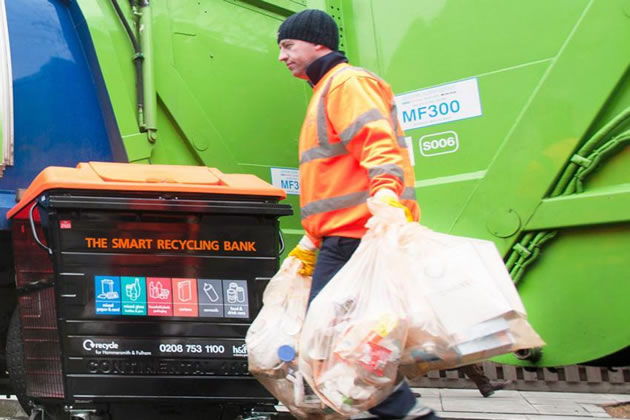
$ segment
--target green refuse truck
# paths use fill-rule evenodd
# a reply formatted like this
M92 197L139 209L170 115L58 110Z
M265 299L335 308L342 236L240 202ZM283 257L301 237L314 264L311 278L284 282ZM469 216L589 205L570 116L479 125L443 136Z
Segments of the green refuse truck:
M306 8L320 8L334 17L340 29L340 46L352 64L369 69L391 84L414 168L416 193L422 212L422 223L437 231L494 241L501 253L526 307L532 325L547 344L544 348L498 357L497 362L528 367L551 367L575 364L625 367L630 359L630 264L628 256L630 248L630 2L626 0L183 0L1 0L0 9L0 111L3 161L0 165L0 288L1 371L7 393L18 384L20 399L27 409L52 406L60 417L80 406L83 414L129 398L110 390L99 397L74 392L67 375L87 347L102 350L113 342L88 337L88 330L60 328L70 322L61 310L48 328L56 332L63 351L37 363L24 356L25 332L34 315L24 311L25 300L33 304L35 294L62 288L59 277L46 281L34 274L16 282L23 260L31 266L62 266L49 221L67 222L95 211L91 199L77 199L81 209L60 220L63 206L82 189L68 185L32 196L34 206L20 207L21 222L6 217L39 173L50 166L75 168L81 161L212 167L212 181L238 173L261 182L255 191L230 190L232 208L215 196L185 195L186 199L206 203L187 208L203 232L206 214L221 214L220 225L234 212L256 226L259 219L272 240L264 248L269 261L257 276L249 267L242 283L197 283L198 292L223 284L232 299L250 298L249 310L211 322L243 332L259 308L260 290L284 254L301 238L297 150L298 134L312 90L304 81L294 79L278 60L276 30L284 18ZM94 272L86 288L86 317L98 322L96 291L110 297L128 290L138 297L143 285L162 296L176 283L139 283L126 278L144 274L125 269L119 273ZM188 375L251 379L242 365L243 347L235 346L221 369L200 368ZM139 331L138 343L148 336L163 339L162 351L183 343L162 335L197 334L197 320L183 329ZM35 393L29 378L60 368L61 384L55 391ZM139 196L107 188L103 209L122 212L119 202L135 203ZM135 402L179 400L187 395L159 388L136 396ZM159 220L175 207L129 207L138 221L153 220L141 211L158 211ZM263 393L252 392L250 401L227 398L238 407L272 404ZM190 371L147 369L154 381L168 381L170 376L187 376ZM71 357L64 354L76 337L93 340ZM103 377L133 376L138 371L102 370L92 374ZM118 338L132 333L104 328L103 336ZM108 313L103 325L129 318ZM25 260L24 245L40 247ZM148 322L150 317L139 312L133 322ZM100 164L91 168L100 176L106 172ZM225 344L199 341L200 348ZM193 400L205 404L210 399L198 394ZM105 277L118 275L118 288ZM128 181L113 176L116 186ZM157 195L146 200L174 199Z

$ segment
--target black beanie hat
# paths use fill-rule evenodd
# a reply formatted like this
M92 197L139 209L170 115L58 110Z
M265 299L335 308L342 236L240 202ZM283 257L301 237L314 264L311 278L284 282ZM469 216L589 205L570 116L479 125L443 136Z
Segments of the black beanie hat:
M284 39L292 39L301 40L313 43L323 45L334 51L338 50L339 39L339 35L337 26L333 18L323 11L315 9L306 9L287 18L280 26L278 30L278 43Z

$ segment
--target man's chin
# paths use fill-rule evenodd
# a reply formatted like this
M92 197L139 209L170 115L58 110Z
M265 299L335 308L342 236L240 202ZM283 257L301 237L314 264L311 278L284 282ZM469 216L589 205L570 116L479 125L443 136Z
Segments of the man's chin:
M292 75L296 78L302 79L304 80L308 80L308 78L306 74L298 71L291 71Z

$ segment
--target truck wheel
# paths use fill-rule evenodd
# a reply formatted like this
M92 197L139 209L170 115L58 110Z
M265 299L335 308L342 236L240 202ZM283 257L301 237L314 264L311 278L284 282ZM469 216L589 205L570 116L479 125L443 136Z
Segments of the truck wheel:
M24 359L24 346L21 331L21 324L18 307L13 312L9 325L6 346L6 360L10 381L14 392L22 408L27 414L31 414L31 408L29 404L30 400L27 395L26 377Z

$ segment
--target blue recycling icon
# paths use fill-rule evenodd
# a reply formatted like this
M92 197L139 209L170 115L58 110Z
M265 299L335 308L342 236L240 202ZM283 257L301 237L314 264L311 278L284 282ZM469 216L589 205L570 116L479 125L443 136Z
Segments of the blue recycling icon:
M102 315L121 315L121 291L120 278L115 276L95 276L94 281L95 303L95 313Z

